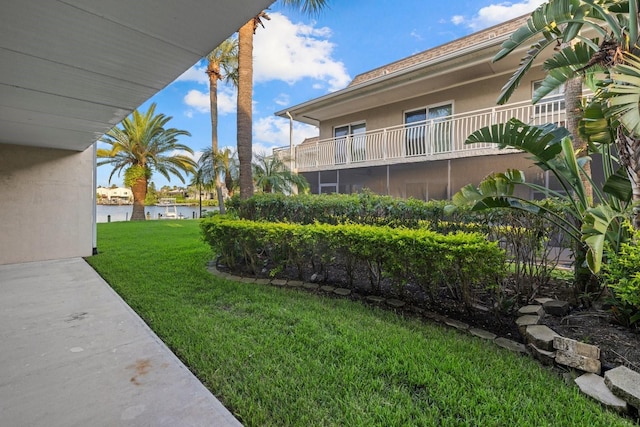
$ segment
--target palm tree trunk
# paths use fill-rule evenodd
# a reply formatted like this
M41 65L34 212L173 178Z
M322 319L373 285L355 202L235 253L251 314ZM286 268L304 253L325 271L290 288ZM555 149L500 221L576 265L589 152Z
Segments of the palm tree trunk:
M568 80L565 85L565 96L564 94L566 113L566 127L572 136L573 146L576 151L580 150L583 155L587 155L587 143L579 136L579 123L582 117L582 77L578 76ZM591 165L588 161L583 167L587 177L581 174L581 179L587 198L591 203L593 200L593 190L590 182L587 176L591 177Z
M237 149L239 162L240 194L240 199L248 199L253 195L252 160L252 110L253 58L252 59L253 50L254 20L252 19L242 26L238 33L239 48L238 59L238 85L237 108Z
M217 158L218 150L218 135L217 128L218 119L217 96L217 85L220 74L220 64L210 60L208 66L207 73L209 77L210 91L210 104L211 126L212 150L212 160L215 162ZM215 185L220 214L225 214L224 197L222 192L220 178L216 172L215 181ZM216 169L214 165L214 172Z
M130 221L144 220L146 219L144 210L145 210L144 202L146 197L147 189L147 178L143 176L143 177L138 178L132 186L133 199L134 199L132 215Z
M617 149L621 164L627 172L632 188L632 201L635 206L633 210L632 222L633 226L636 230L640 230L640 139L629 136L627 136L625 131L619 126L617 134L618 140L617 145Z
M219 73L219 65L213 61L209 61L207 72L209 78L210 92L209 90L210 98L211 133L212 151L214 158L218 150L218 138L217 125L218 119L217 96L217 85Z

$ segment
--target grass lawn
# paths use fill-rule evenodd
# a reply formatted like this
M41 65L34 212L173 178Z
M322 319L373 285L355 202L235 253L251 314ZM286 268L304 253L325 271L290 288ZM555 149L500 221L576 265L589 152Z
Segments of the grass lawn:
M213 257L209 248L201 239L197 220L98 224L98 255L88 258L89 262L241 422L247 426L617 426L632 424L603 409L529 358L516 355L478 338L345 300L323 297L296 290L238 283L213 277L205 269L205 263Z

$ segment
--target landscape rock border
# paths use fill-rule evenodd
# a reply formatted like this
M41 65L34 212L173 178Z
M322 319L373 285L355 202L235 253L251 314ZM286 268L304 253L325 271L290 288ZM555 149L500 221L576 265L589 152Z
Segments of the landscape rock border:
M538 300L538 304L534 304L523 307L519 310L520 317L516 318L516 324L527 345L504 337L500 337L489 331L474 327L466 323L435 313L424 312L420 307L407 306L405 301L373 295L369 295L364 298L369 303L388 306L392 308L406 308L434 321L491 342L501 347L519 354L528 354L547 366L559 365L584 372L574 380L581 391L606 407L622 414L637 416L640 405L640 374L624 366L619 366L606 372L604 377L600 376L602 368L600 360L600 349L596 346L563 337L549 327L538 324L545 315L563 315L569 306L566 302L547 298ZM253 283L281 287L302 288L308 291L321 292L345 298L353 293L350 289L330 286L321 286L317 284L297 280L277 279L265 279L234 275L218 270L215 260L206 265L209 272L219 277L244 283Z

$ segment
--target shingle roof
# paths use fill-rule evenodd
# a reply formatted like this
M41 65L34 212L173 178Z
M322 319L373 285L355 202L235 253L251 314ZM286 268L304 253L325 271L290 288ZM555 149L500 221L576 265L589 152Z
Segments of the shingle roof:
M358 75L350 82L349 87L366 82L385 75L408 68L415 65L429 61L433 59L486 41L503 35L511 33L524 24L530 15L530 13L486 29L419 53Z

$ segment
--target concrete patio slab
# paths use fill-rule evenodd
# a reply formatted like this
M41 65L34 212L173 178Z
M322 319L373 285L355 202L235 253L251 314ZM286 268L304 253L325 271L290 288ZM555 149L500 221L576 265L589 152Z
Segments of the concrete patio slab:
M233 416L200 382L147 326L82 258L0 266L0 426L242 426Z

